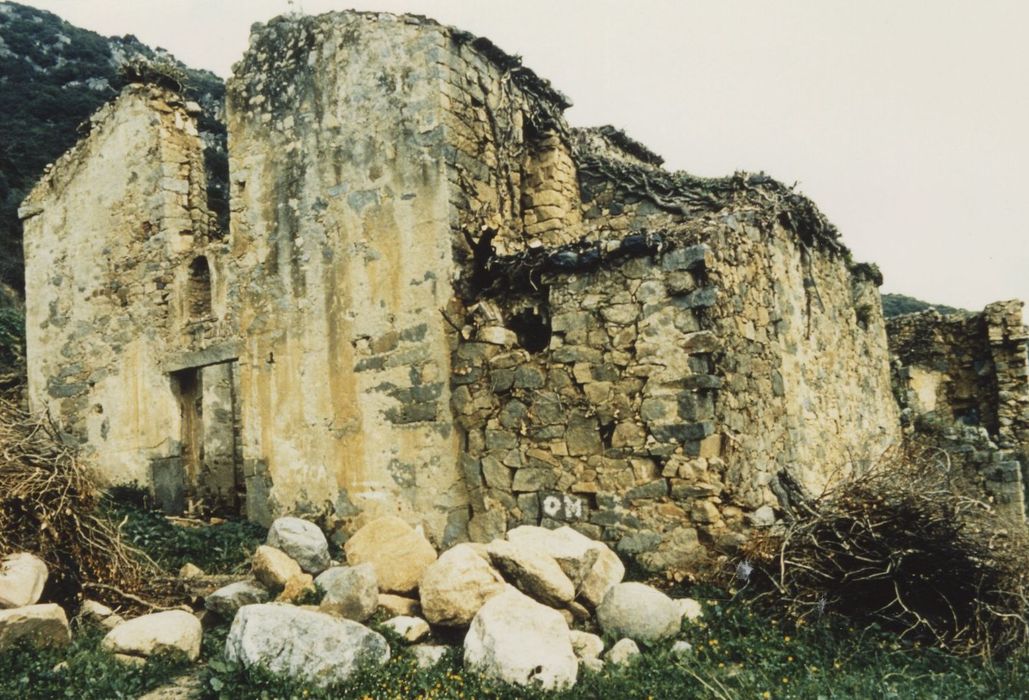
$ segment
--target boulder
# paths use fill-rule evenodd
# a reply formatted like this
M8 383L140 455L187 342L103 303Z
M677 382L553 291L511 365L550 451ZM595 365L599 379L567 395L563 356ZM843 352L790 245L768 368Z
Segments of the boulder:
M359 622L364 622L374 614L378 606L379 594L375 568L370 564L362 564L351 567L334 567L323 572L316 581L317 586L325 592L320 607L321 611Z
M424 571L419 588L422 610L426 620L435 625L458 627L468 625L481 607L487 600L505 590L505 584L499 573L471 545L459 544L444 553Z
M273 522L268 533L266 544L284 552L297 562L304 571L316 575L327 569L331 563L327 539L320 528L311 522L295 517L280 517Z
M621 582L625 574L625 567L621 560L615 552L602 543L595 542L598 546L598 558L579 589L579 596L595 609L600 604L608 590L613 586Z
M70 640L70 630L64 610L57 604L38 604L16 608L0 610L0 652L19 642L27 642L37 646L65 646Z
M185 563L178 572L179 578L188 580L201 577L205 575L205 572L199 567L191 563Z
M618 584L610 588L597 609L597 617L603 631L611 636L626 637L637 641L654 642L670 637L679 631L682 617L679 607L672 599L663 593L645 584L632 582Z
M688 642L683 640L675 641L670 649L671 654L678 657L684 657L693 653L693 646Z
M605 656L606 661L614 665L619 666L625 665L629 663L633 657L639 656L641 652L636 642L631 639L623 638L614 644Z
M300 573L290 578L274 600L279 602L296 603L309 596L315 596L317 592L312 576L307 573Z
M428 636L430 629L428 623L419 617L398 616L384 622L382 626L391 630L409 643L416 643Z
M580 587L597 561L602 545L568 526L564 526L553 530L537 526L524 525L514 528L507 533L507 539L518 544L526 545L553 558L576 587Z
M205 609L231 620L241 606L266 602L271 598L269 592L255 581L246 580L232 583L218 589L207 596L205 600Z
M588 658L597 658L603 653L604 647L604 642L598 635L586 632L575 630L570 630L570 638L574 653L580 660Z
M592 619L592 616L588 608L576 601L572 601L567 603L564 609L570 614L575 622L586 622Z
M495 540L489 544L487 550L493 563L501 572L507 580L520 590L542 603L556 607L563 607L575 598L575 586L554 559L525 545L501 540Z
M703 610L701 604L693 598L685 598L681 599L673 599L680 611L682 619L691 622L697 621L703 617Z
M246 668L257 668L321 686L345 682L361 665L383 665L391 657L386 639L359 623L327 614L282 604L270 603L244 606L236 614L225 642L225 656L231 662L239 663Z
M421 615L421 607L419 601L406 597L389 594L380 593L378 597L378 607L391 616L417 616Z
M97 601L90 599L84 599L80 607L80 616L87 620L98 623L115 614L114 610L107 606Z
M298 563L279 549L266 545L261 545L256 550L252 558L252 568L255 578L270 591L276 593L282 590L291 579L299 576L303 573Z
M431 544L402 519L392 516L386 516L374 520L361 527L346 543L344 547L348 563L354 565L369 563L374 565L380 590L402 594L414 591L426 568L438 558Z
M4 558L0 563L0 608L14 608L32 605L38 602L41 595L48 576L47 566L41 559L30 553L15 553Z
M419 644L409 648L419 669L427 669L432 668L439 664L450 648L446 646L440 645Z
M83 601L80 607L80 617L85 620L98 624L109 630L124 622L124 619L107 606L96 601L87 599Z
M474 617L464 641L464 665L489 677L520 686L536 686L548 690L570 686L575 683L578 669L578 661L574 653L567 624L558 612L535 601L513 588L509 588L504 592L495 596L486 602Z
M602 672L605 665L603 660L599 658L586 658L580 660L580 664L583 669L595 674Z
M147 657L170 652L182 652L190 661L194 661L199 657L202 637L202 627L200 622L193 614L180 610L171 610L144 615L124 622L113 629L105 636L101 644L102 648L115 654L139 657Z

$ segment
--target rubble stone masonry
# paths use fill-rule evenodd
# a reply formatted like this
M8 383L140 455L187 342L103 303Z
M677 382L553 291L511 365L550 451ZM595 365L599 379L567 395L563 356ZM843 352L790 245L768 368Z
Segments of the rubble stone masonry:
M998 504L1018 521L1025 518L1024 487L1029 456L1029 366L1026 347L1029 333L1022 321L1023 302L1013 300L990 304L980 313L944 316L933 310L891 318L887 323L895 390L905 424L912 425L927 421L945 427L955 424L966 432L981 432L963 451L968 452L973 466Z

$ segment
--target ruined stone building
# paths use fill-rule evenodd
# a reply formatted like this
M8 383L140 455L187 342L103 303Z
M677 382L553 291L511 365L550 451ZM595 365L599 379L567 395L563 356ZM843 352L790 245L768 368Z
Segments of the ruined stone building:
M808 200L761 174L706 180L662 169L660 158L615 128L572 129L561 116L569 100L487 40L418 17L348 12L255 24L251 44L227 85L231 210L229 230L218 229L204 199L205 175L191 105L155 86L132 85L94 117L91 133L51 167L24 204L30 402L53 413L109 482L146 485L171 510L195 503L243 512L260 522L287 511L317 515L345 531L361 513L393 512L422 525L437 544L487 538L515 524L566 521L655 567L672 566L701 546L733 545L748 528L771 525L777 506L775 474L787 468L812 491L871 463L902 437L875 268L853 262L834 229Z

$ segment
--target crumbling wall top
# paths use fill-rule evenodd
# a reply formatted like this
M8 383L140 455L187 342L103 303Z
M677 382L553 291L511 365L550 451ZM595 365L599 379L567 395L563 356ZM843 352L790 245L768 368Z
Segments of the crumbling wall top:
M171 90L151 84L131 83L122 89L119 95L96 111L79 129L83 134L77 143L52 163L48 164L39 180L23 201L18 211L19 218L25 220L40 213L44 202L52 195L58 196L77 171L76 164L81 162L90 145L93 136L101 131L119 109L129 102L142 99L151 107L161 112L180 113L180 118L176 120L176 125L193 137L198 135L194 118L189 118L201 112L200 106Z
M552 86L550 82L523 65L520 57L505 52L488 39L417 14L398 14L347 10L306 16L298 15L283 15L251 26L250 47L241 61L233 66L233 78L229 80L230 90L246 93L248 82L252 91L266 92L269 86L263 78L269 73L295 66L304 53L313 49L332 27L343 27L360 22L413 26L438 33L457 46L468 45L489 62L508 75L520 90L536 99L555 126L565 129L560 114L573 104L569 98ZM354 38L346 29L340 41L343 45ZM256 93L245 96L255 97Z

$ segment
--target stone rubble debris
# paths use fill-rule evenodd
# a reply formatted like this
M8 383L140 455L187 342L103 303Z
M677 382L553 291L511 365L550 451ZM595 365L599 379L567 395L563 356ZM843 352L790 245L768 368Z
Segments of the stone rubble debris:
M206 594L200 614L174 609L123 620L114 610L92 599L82 602L80 618L110 628L100 644L121 662L140 665L155 655L172 652L197 660L204 632L199 615L232 621L223 653L228 660L322 686L344 682L361 664L385 664L391 653L387 639L364 624L377 610L389 616L381 626L401 638L420 669L434 666L444 658L456 631L464 635L460 652L467 667L501 681L545 690L573 686L581 669L599 673L606 665L621 666L640 653L638 643L659 644L704 614L700 603L690 598L673 599L646 584L622 582L625 568L612 549L570 528L515 527L488 543L459 543L439 554L417 530L396 517L372 520L357 531L364 534L345 549L350 565L328 566L314 580L287 552L267 544L258 546L251 559L254 578L231 582ZM41 645L66 645L72 636L63 609L50 603L0 610L0 650L22 639ZM320 542L315 523L292 518L277 520L279 535L267 539L283 545L282 532L303 534L308 542ZM381 591L378 579L381 571L407 596ZM39 569L27 555L7 559L28 564L19 571L36 573ZM679 639L672 648L675 654L692 649L689 643ZM620 640L607 651L599 632ZM390 568L410 554L401 571ZM39 585L33 576L15 577ZM308 605L290 604L303 598Z

